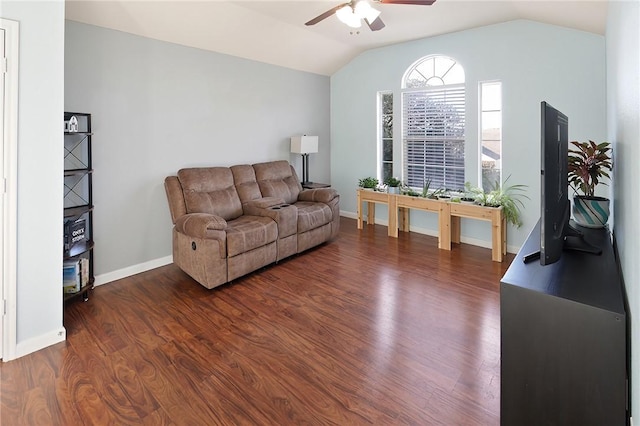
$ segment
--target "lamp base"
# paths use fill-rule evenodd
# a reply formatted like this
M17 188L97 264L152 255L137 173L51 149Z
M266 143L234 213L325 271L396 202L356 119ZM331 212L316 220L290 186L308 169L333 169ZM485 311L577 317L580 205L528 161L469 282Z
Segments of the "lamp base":
M304 186L306 184L311 183L309 180L309 155L310 154L306 153L301 155L303 160L302 164L303 168L303 177L302 175L303 181L300 183Z

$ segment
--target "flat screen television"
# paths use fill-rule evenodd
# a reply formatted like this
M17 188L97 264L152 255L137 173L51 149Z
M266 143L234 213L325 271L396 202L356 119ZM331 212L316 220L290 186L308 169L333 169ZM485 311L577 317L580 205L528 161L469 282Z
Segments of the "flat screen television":
M570 214L571 208L568 191L568 117L544 101L541 104L541 206L540 229L540 251L524 256L525 263L539 257L541 265L548 265L556 262L561 258L563 250L575 250L597 254L601 252L598 248L589 244L584 240L580 231L570 226Z

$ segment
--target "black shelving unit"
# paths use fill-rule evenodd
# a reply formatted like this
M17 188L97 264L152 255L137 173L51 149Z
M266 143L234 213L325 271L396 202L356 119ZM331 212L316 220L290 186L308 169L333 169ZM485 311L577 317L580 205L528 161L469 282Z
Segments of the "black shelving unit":
M93 288L95 280L94 273L93 207L92 184L93 173L92 164L92 138L91 113L64 112L64 183L63 260L64 264L63 279L63 298L64 302L81 297L87 302L89 295L89 291ZM70 281L64 279L66 273L77 278L75 289L70 288Z

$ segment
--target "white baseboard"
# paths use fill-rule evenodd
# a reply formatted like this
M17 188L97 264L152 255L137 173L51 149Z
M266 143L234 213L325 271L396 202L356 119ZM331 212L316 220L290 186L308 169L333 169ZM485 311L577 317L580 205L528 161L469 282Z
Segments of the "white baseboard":
M66 329L62 327L57 330L52 331L46 334L32 338L17 344L14 356L11 358L4 357L3 360L6 361L24 356L52 345L66 340ZM162 258L156 259L104 274L96 276L94 285L97 286L156 268L162 266L169 264L173 262L172 256L167 256Z
M52 331L46 334L29 339L21 342L16 345L15 358L21 357L37 351L52 345L66 340L66 329L62 327L57 330ZM8 362L8 359L4 360Z
M344 211L340 211L340 216L341 216L353 219L357 219L357 214L355 213Z
M165 257L134 265L118 270L96 276L94 286L98 286L104 284L124 278L169 264L173 262L173 258L171 255Z

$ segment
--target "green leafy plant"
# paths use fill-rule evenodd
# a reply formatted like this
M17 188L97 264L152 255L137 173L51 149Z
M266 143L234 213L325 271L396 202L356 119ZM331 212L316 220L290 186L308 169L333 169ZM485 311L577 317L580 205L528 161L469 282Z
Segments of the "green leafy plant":
M447 200L451 200L451 190L447 188L443 188L438 195L438 198L441 199Z
M507 221L517 227L522 226L521 209L525 207L522 198L530 199L524 192L528 186L519 184L507 185L510 176L501 184L496 180L491 191L487 193L480 188L471 188L469 184L469 191L476 194L476 203L480 205L491 207L502 207L504 216Z
M439 188L435 190L428 194L427 198L433 199L437 199L445 193L445 189L443 188Z
M388 177L384 180L384 184L389 187L399 187L402 183L400 180L394 177Z
M405 184L403 184L400 189L401 194L411 196L419 196L420 194L409 186Z
M476 198L479 194L480 193L484 194L484 190L483 192L480 188L475 188L471 186L470 182L465 182L464 186L464 190L462 195L461 197L461 201L468 202L475 202Z
M429 189L431 184L431 180L429 179L427 179L424 183L422 192L421 197L426 198L428 197L429 193Z
M609 141L598 144L590 140L587 142L572 141L571 143L576 149L569 149L568 160L568 171L569 183L576 192L581 191L585 197L594 197L595 188L601 181L602 178L611 178L608 172L612 171L613 166L610 155L611 149Z
M380 181L376 178L372 177L364 177L366 178L359 179L359 187L364 188L370 189L374 189L378 186L379 182Z

